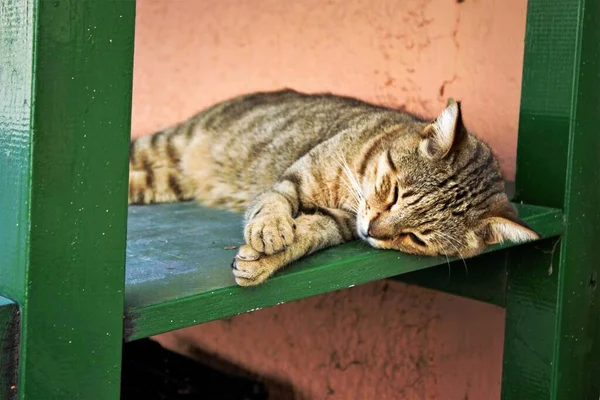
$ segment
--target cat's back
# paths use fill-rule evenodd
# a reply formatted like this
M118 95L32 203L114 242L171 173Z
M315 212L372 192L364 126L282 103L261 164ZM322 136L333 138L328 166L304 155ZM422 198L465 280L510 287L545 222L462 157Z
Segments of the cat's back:
M254 93L233 98L209 107L192 118L194 139L187 151L189 164L184 167L198 175L197 181L202 183L205 201L225 196L225 192L236 193L242 204L259 192L268 188L296 161L325 141L344 132L366 132L376 123L382 121L389 123L406 121L412 117L399 111L373 105L356 99L326 93L308 94L286 89L278 91ZM358 147L361 143L347 143Z
M203 111L195 117L198 130L204 135L209 136L217 152L224 148L230 151L250 154L238 154L245 157L265 155L274 149L280 157L297 159L313 147L343 131L351 129L359 131L367 129L377 121L384 121L388 123L405 122L414 117L400 111L374 105L352 98L327 93L307 94L288 89L278 91L260 92L236 97L217 104Z
M358 112L385 112L390 110L372 105L356 99L325 93L308 94L289 89L277 90L279 91L259 92L235 97L216 104L201 112L197 117L199 125L205 130L220 135L227 131L245 132L251 134L272 130L280 132L292 127L296 124L322 123L327 121L332 122L350 114Z
M279 91L261 92L240 96L217 104L196 115L196 132L203 137L202 141L210 146L211 154L217 162L229 165L239 175L240 169L246 170L263 171L267 169L277 174L281 173L295 161L324 141L342 132L350 130L363 131L373 124L374 120L400 121L408 118L405 114L394 110L369 104L360 100L326 93L308 94L287 89Z

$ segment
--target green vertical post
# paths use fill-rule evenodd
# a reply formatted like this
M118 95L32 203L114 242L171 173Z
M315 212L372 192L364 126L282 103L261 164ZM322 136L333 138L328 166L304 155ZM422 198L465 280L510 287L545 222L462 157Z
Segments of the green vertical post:
M600 90L600 3L596 0L529 0L528 9L519 134L517 176L517 199L529 203L564 208L565 230L560 242L529 246L514 252L509 269L507 300L507 317L502 395L503 399L558 399L597 400L600 396L599 294L597 284L600 268Z
M0 294L18 302L21 312L19 381L20 397L30 399L114 399L119 398L126 229L126 199L131 100L135 2L120 0L0 0L0 255Z

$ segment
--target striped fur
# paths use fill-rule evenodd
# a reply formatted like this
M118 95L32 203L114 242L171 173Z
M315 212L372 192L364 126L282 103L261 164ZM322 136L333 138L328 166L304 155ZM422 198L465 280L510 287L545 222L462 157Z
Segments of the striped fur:
M284 265L321 249L359 238L378 248L388 248L415 254L469 257L478 254L488 245L506 240L518 242L535 239L538 235L518 219L504 192L504 185L497 161L489 147L468 132L463 125L458 103L451 101L436 120L430 123L404 112L368 104L355 99L326 94L304 94L291 90L245 95L214 105L175 127L131 141L129 203L136 204L197 200L209 206L246 211L244 234L247 244L241 247L232 264L237 284L254 285L262 282Z

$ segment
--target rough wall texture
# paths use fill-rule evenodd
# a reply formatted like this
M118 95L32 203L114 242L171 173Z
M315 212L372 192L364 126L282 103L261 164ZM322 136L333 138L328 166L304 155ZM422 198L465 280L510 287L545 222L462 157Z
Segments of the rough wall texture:
M328 294L186 329L157 337L158 341L170 348L193 354L196 346L219 355L257 373L293 386L294 398L287 390L280 393L276 400L310 399L347 400L474 400L499 399L503 334L503 310L495 307L394 282L377 282L347 290Z
M379 103L406 108L411 111L428 116L438 113L449 95L462 100L467 126L489 141L500 155L505 171L511 176L514 166L526 4L525 0L310 0L293 1L273 0L212 0L192 1L140 0L138 6L133 131L137 136L186 118L201 108L221 99L249 91L289 87L306 91L327 91L351 95Z
M142 135L184 119L213 102L245 92L286 87L307 91L330 91L393 106L431 117L440 111L449 95L463 101L466 125L494 146L508 177L513 177L520 88L526 0L302 0L296 1L272 0L138 0L134 86L133 135ZM290 382L309 399L499 399L503 325L502 309L391 282L371 284L169 334L158 338L161 342L184 351L186 343L195 343L256 371Z

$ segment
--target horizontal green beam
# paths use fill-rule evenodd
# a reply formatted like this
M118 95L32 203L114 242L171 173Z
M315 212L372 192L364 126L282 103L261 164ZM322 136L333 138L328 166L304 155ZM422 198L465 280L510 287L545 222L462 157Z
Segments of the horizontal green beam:
M235 253L235 246L242 244L240 215L212 210L192 204L171 204L166 205L130 207L125 300L126 340L133 340L262 308L341 289L376 280L395 276L439 265L445 266L448 261L445 257L420 257L393 251L377 250L357 241L316 253L290 266L258 287L243 288L236 286L229 266ZM562 230L562 216L559 210L532 206L518 205L521 216L535 229L547 237L559 235ZM498 252L497 256L503 259L503 252ZM500 250L499 245L489 251Z
M505 306L506 294L507 256L506 252L492 252L470 259L453 261L449 263L405 274L394 278L398 281L467 298L503 307Z

